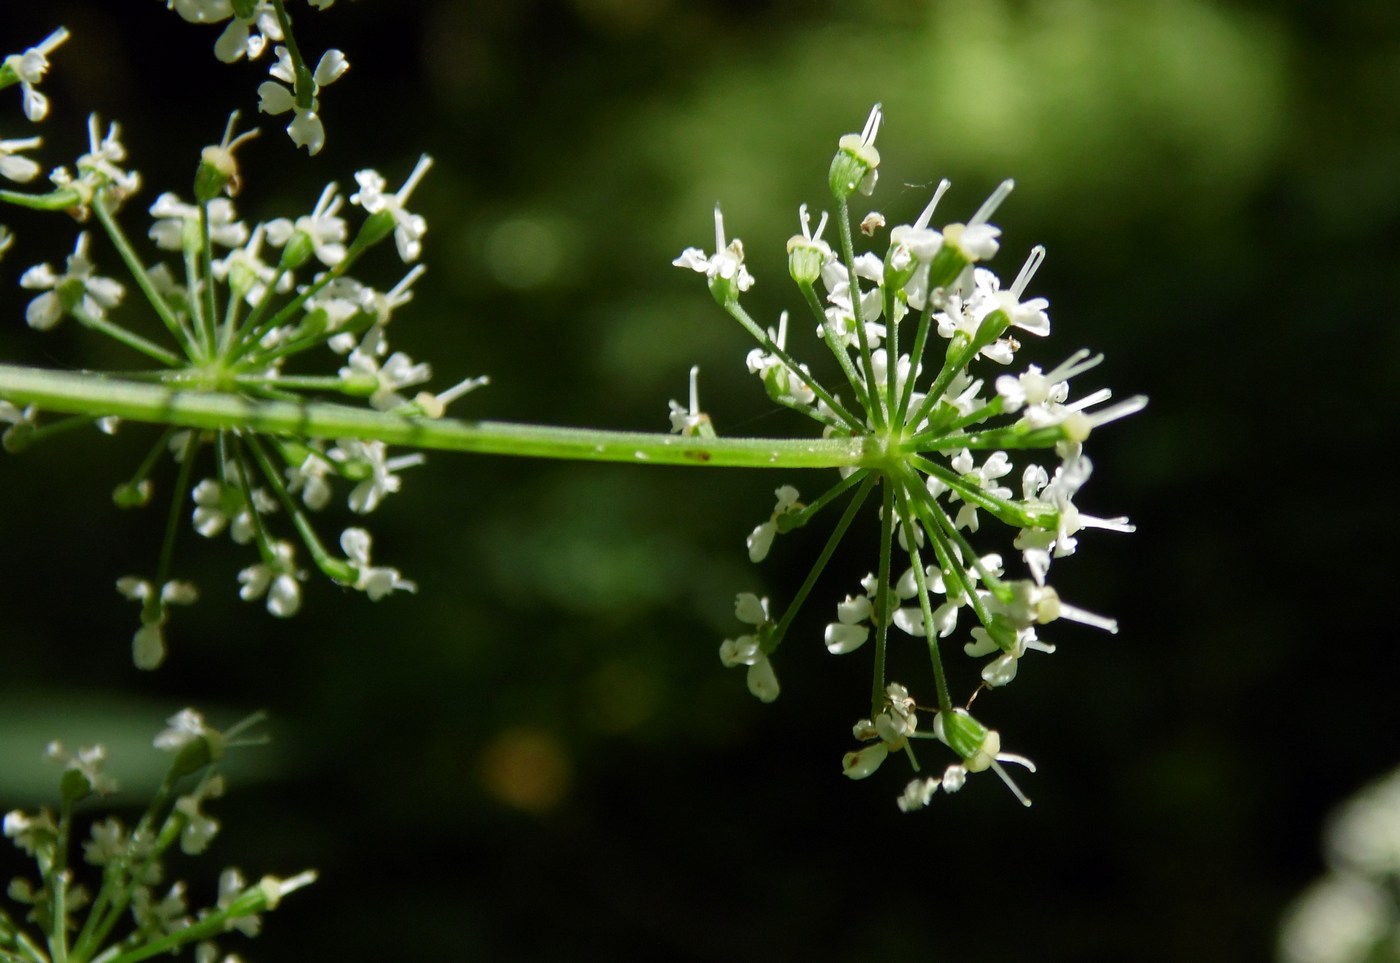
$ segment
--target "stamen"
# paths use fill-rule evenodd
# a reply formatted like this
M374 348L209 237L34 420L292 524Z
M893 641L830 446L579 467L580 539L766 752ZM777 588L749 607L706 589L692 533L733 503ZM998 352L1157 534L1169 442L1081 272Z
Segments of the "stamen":
M967 224L969 228L987 221L1014 188L1014 180L1006 179L1000 184L977 211Z
M1031 251L1011 287L1010 293L1019 303L1022 294L1045 258L1046 250L1043 246L1037 245Z

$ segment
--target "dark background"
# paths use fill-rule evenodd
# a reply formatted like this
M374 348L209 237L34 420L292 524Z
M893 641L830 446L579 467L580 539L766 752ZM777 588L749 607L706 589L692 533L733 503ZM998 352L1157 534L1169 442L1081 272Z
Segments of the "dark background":
M789 599L826 535L825 524L781 538L761 570L748 565L742 541L784 482L815 496L828 477L613 467L433 455L370 520L377 563L398 565L422 590L374 605L314 578L291 622L237 600L235 575L252 553L182 533L177 567L204 590L198 607L174 614L167 666L144 675L129 664L136 609L110 588L116 576L154 569L165 505L124 515L107 498L152 443L149 429L66 437L1 461L0 810L41 804L54 777L36 763L46 740L106 741L131 805L160 761L147 742L166 714L193 703L222 725L259 706L271 710L275 744L234 759L234 792L213 807L226 829L190 876L195 899L210 900L217 867L236 862L250 876L318 866L322 881L275 913L257 943L223 942L250 959L831 959L1247 961L1270 958L1282 909L1323 868L1317 839L1328 808L1400 761L1390 607L1396 571L1387 450L1400 352L1392 306L1400 209L1400 8L1392 2L724 2L633 0L516 3L343 1L323 15L293 3L303 49L344 48L353 68L322 95L328 147L309 162L266 117L263 136L240 152L249 220L308 211L324 182L373 165L397 185L425 150L438 162L409 205L429 218L425 277L392 328L393 347L433 362L439 386L485 371L494 383L453 408L458 415L662 431L692 363L702 364L702 400L723 434L789 434L807 426L772 409L742 363L751 342L671 260L685 245L711 246L710 209L719 199L759 281L745 303L765 323L799 304L782 255L799 202L828 207L824 176L835 142L882 100L880 208L893 224L913 219L940 176L955 182L939 216L966 217L1004 175L1019 183L1001 214L1005 279L1034 242L1050 249L1033 291L1050 299L1055 336L1026 357L1051 364L1082 345L1107 354L1091 383L1152 396L1149 410L1091 440L1096 475L1079 500L1086 512L1133 516L1136 536L1089 532L1055 577L1067 600L1121 619L1116 638L1069 624L978 712L1041 769L1021 782L1037 804L1026 812L989 776L909 817L892 804L908 775L894 764L860 785L838 769L868 694L868 655L831 659L818 641L836 603L876 561L873 512L860 521L778 655L783 698L763 707L714 656L741 589ZM17 52L63 22L75 35L54 57L44 159L72 162L89 109L119 121L146 186L123 218L137 236L159 191L188 193L195 159L235 106L250 117L267 63L217 64L213 29L185 24L159 4L50 2L0 13L0 48ZM75 229L64 217L3 212L19 239L0 266L0 358L63 367L131 364L70 323L43 337L24 327L20 272L70 252ZM387 249L361 273L386 288L403 270ZM8 90L3 136L29 136ZM1006 538L986 525L980 545L1009 552ZM818 358L805 324L791 346ZM320 524L331 537L350 520L333 512Z

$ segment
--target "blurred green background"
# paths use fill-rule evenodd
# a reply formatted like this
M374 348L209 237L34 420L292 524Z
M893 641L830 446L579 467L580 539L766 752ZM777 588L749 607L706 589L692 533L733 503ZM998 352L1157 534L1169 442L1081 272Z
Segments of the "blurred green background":
M742 542L784 482L815 495L828 477L554 464L435 455L370 519L377 563L400 566L422 591L374 605L313 578L300 616L282 623L235 596L246 553L183 533L178 565L204 589L198 607L174 614L168 665L143 675L129 664L136 610L111 589L116 576L153 569L165 508L123 515L108 500L153 437L134 425L113 439L71 436L1 461L0 810L40 804L53 778L37 761L46 740L106 741L131 805L157 761L148 741L166 715L194 703L223 725L260 706L272 711L275 745L237 758L233 793L214 807L226 827L191 883L209 899L218 865L236 861L249 876L318 866L323 881L276 913L256 944L224 943L253 960L475 959L1245 961L1270 959L1281 910L1321 868L1319 825L1335 802L1400 761L1393 626L1382 619L1396 580L1387 463L1400 354L1390 292L1400 240L1400 6L1391 1L1005 0L463 2L344 0L326 15L296 7L304 49L344 48L353 69L323 95L328 147L309 163L265 117L264 136L241 151L248 219L308 211L323 183L373 165L397 185L425 150L438 162L410 205L429 216L425 277L393 327L394 347L433 362L439 386L485 371L493 385L455 406L459 415L662 431L692 363L702 365L702 399L722 434L787 434L807 426L772 408L742 362L751 342L670 259L690 243L708 248L717 199L759 282L745 302L765 322L800 304L782 250L800 202L826 207L825 172L836 141L882 100L880 208L894 224L913 218L941 176L955 183L939 215L966 218L1001 177L1016 177L997 266L1008 279L1033 243L1050 249L1033 291L1050 299L1055 335L1026 358L1053 363L1082 345L1108 355L1089 383L1152 396L1148 411L1093 438L1085 511L1133 517L1136 536L1089 533L1055 578L1068 600L1121 619L1117 638L1065 624L1010 688L980 700L981 716L1041 767L1021 782L1037 804L1026 812L990 777L909 817L892 804L907 776L897 765L852 785L838 765L869 692L866 657L831 658L818 640L837 602L875 562L876 526L868 514L814 594L777 662L784 696L763 707L715 657L741 589L789 599L826 535L825 524L781 538L761 570L748 564ZM268 61L225 68L211 54L217 30L186 25L161 4L46 1L0 12L0 48L18 51L61 22L74 32L44 87L55 105L43 128L50 163L80 152L86 110L119 120L146 187L124 217L135 235L159 191L188 192L198 148L217 140L230 108L251 112ZM20 239L0 265L0 358L65 367L129 364L70 324L43 338L24 327L20 272L72 250L71 222L3 212ZM402 270L387 250L363 275L387 288ZM28 135L6 91L4 136ZM792 342L800 356L819 356L804 325ZM0 879L21 868L13 850L0 853Z

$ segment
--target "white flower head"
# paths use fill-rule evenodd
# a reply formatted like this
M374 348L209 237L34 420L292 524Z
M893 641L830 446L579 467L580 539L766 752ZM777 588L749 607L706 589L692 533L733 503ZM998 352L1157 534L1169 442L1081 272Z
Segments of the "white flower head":
M427 155L422 155L406 182L393 194L384 193L387 181L373 169L361 170L354 175L361 189L350 197L351 203L360 205L371 216L384 212L392 221L396 246L402 261L406 263L417 259L421 252L421 240L427 230L426 220L420 215L409 213L404 207L414 189L431 166L433 160Z
M30 301L26 311L26 321L33 328L43 331L50 330L67 315L80 311L95 319L104 318L107 310L119 304L124 294L124 287L115 280L96 275L88 254L88 234L84 232L78 236L73 253L68 257L65 273L58 274L47 264L30 267L20 278L20 287L44 292Z
M50 66L48 56L69 38L69 32L60 26L39 44L27 49L23 53L6 57L0 64L0 74L10 74L19 81L22 93L24 114L32 122L38 122L46 116L48 111L48 100L37 88Z

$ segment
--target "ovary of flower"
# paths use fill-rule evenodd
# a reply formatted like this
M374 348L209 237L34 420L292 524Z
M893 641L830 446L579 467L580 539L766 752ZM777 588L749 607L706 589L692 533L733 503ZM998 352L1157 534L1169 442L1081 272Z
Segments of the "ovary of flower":
M281 41L284 36L274 8L267 0L258 0L246 17L236 14L215 43L214 51L217 58L224 63L232 63L245 56L250 60L257 59L266 48L268 40Z
M777 499L773 512L768 520L755 528L745 540L751 562L758 563L766 558L778 529L778 519L800 507L798 501L799 493L795 487L785 485L774 491Z
M427 229L426 220L420 215L409 213L404 207L414 189L432 165L432 159L427 155L422 155L405 183L393 194L385 194L386 180L374 170L368 169L357 172L355 178L361 189L350 197L351 204L358 204L370 215L386 210L392 215L396 247L402 261L406 263L417 259L421 252L421 240Z
M397 569L385 567L374 567L370 565L371 535L363 528L351 528L343 531L340 540L341 548L357 569L357 577L353 587L357 590L365 592L372 601L376 601L396 590L416 592L417 587L414 582L403 579Z
M19 156L18 151L37 149L41 144L41 138L34 137L21 139L0 140L0 176L18 183L26 183L38 175L42 170L41 165L30 158Z
M278 541L272 545L273 558L270 562L259 563L244 569L238 573L238 580L242 586L239 593L242 600L249 601L266 596L266 605L270 614L280 618L292 617L299 608L301 599L298 579L305 576L295 568L293 546L288 541Z
M299 217L293 222L283 217L266 223L266 237L274 247L281 247L287 244L295 233L304 233L310 240L317 258L328 267L334 267L344 258L346 251L344 243L348 233L345 221L336 215L344 202L344 198L340 195L336 184L330 183L322 192L311 214Z
M26 319L29 325L37 330L52 329L75 305L94 318L102 318L106 311L119 303L125 290L119 282L93 274L93 266L87 257L88 235L84 231L78 237L73 254L68 257L66 272L58 276L47 263L32 267L20 277L21 288L46 291L31 300L26 310Z
M762 651L758 634L723 640L719 652L721 663L727 667L742 665L749 667L746 678L749 691L763 702L773 702L779 694L778 681L767 654ZM741 593L736 597L735 614L740 621L762 628L771 622L767 598L760 599L752 593Z
M687 248L672 263L676 266L691 269L706 276L711 281L720 280L733 283L739 292L747 291L755 282L743 263L743 246L738 238L726 244L721 208L717 203L714 214L715 228L715 254L707 257L700 248Z
M26 50L22 54L7 56L2 65L11 69L19 80L22 93L24 114L32 122L38 122L46 116L48 111L48 99L36 89L49 68L48 55L69 38L69 32L61 26L39 44Z

